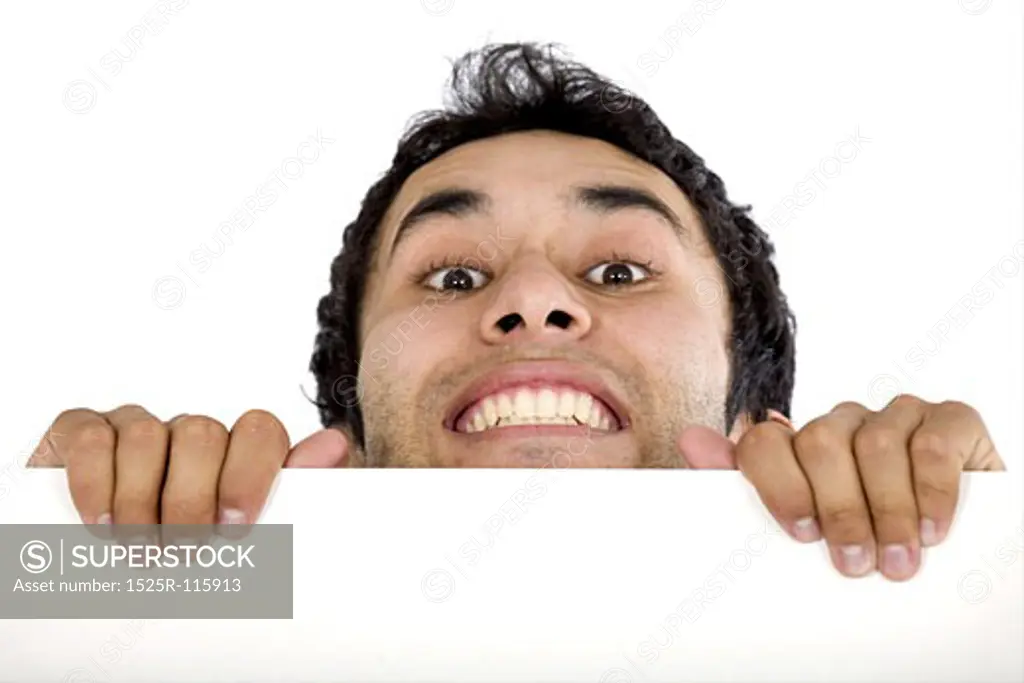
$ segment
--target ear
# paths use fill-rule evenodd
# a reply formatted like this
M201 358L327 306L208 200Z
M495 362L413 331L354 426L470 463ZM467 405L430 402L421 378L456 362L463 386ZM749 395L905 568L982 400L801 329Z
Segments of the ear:
M748 413L742 413L735 422L733 428L727 437L734 443L738 443L745 433L756 424L751 418ZM777 422L795 431L795 428L791 420L780 412L773 409L767 409L767 421Z

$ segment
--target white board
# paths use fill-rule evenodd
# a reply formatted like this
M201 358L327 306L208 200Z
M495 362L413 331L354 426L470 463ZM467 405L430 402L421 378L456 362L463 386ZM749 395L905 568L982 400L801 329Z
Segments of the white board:
M66 681L252 680L583 681L614 683L637 681L1020 681L1024 673L1020 646L1024 640L1024 538L1020 489L1015 473L968 473L957 521L945 545L926 551L922 572L908 583L889 583L878 575L859 580L844 579L829 566L823 545L802 546L788 539L764 513L751 489L737 472L648 471L402 470L294 470L284 472L261 522L294 523L295 555L294 619L274 621L196 620L10 620L0 622L0 679ZM0 502L0 523L60 523L76 521L62 470L17 471ZM532 498L521 512L507 501L534 476Z

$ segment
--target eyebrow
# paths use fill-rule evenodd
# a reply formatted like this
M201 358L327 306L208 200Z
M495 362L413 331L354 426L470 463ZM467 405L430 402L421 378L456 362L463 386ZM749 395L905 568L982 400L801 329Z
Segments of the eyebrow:
M575 205L606 215L625 209L637 208L652 212L670 224L679 235L685 235L686 231L680 219L665 202L647 190L631 186L615 185L580 186L573 189L572 200ZM407 212L400 222L390 250L389 260L400 243L416 227L430 218L440 215L461 218L474 214L487 214L493 202L489 195L479 191L462 188L449 188L430 193L422 198Z
M461 188L450 188L431 193L419 200L405 215L400 222L391 250L392 256L400 242L418 225L435 216L442 215L459 218L472 214L482 214L487 212L491 204L491 198L482 192Z
M676 213L663 201L647 190L630 186L608 185L575 188L576 204L603 214L610 214L623 209L636 208L653 212L670 224L679 236L686 235L686 230Z

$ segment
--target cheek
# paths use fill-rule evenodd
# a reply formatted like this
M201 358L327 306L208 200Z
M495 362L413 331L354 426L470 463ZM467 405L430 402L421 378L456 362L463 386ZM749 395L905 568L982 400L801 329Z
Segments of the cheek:
M728 373L728 348L726 314L720 307L702 306L692 301L686 293L674 293L608 312L602 317L608 331L616 336L618 344L624 347L634 359L647 368L663 368L666 376L677 376L681 373L689 377L699 375L709 380L726 377Z
M412 309L393 313L382 319L368 332L362 357L361 373L365 376L364 381L401 378L401 385L419 385L417 380L429 374L442 360L453 357L461 347L465 349L466 315L459 315L457 303L444 295L428 298Z

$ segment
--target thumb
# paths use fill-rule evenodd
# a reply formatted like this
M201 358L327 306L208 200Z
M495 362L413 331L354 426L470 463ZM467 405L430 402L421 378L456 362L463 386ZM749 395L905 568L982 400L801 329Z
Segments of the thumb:
M724 436L709 428L701 426L692 426L683 431L678 440L678 445L684 459L691 469L709 469L732 470L737 469L733 442Z
M340 430L329 428L318 431L307 437L294 446L289 453L284 464L284 468L325 468L344 467L347 462L350 449L348 439Z

